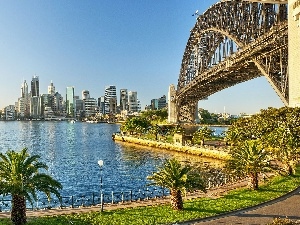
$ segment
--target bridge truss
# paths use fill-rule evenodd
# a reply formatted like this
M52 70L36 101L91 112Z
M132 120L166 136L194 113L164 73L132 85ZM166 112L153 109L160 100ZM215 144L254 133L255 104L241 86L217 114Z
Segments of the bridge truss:
M284 103L288 106L288 64L287 60L288 52L288 41L287 4L281 4L286 2L279 0L274 1L270 0L265 0L268 2L275 2L276 4L267 3L257 0L249 1L234 0L230 1L221 1L210 7L204 14L199 16L195 25L191 31L184 53L176 92L175 96L172 96L172 100L175 106L177 121L191 123L195 122L195 114L198 101L204 99L213 94L224 89L235 85L261 76L265 76L270 84Z

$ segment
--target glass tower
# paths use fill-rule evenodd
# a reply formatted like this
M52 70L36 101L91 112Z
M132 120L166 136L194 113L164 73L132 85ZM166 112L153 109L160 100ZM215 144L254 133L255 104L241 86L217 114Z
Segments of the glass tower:
M75 116L75 104L74 91L74 87L67 87L66 90L66 111L68 116L73 117Z

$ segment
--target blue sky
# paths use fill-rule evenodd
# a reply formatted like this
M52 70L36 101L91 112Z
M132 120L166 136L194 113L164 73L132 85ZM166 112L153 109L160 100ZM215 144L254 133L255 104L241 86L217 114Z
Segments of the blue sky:
M95 98L104 95L104 86L109 85L116 85L118 93L121 88L138 92L138 97L143 107L150 103L151 99L166 95L170 84L177 84L183 53L189 36L189 32L195 23L195 18L191 15L197 10L201 13L208 9L217 0L175 0L171 1L163 0L112 0L81 0L17 1L1 1L0 17L0 108L14 103L20 95L21 84L24 78L29 85L33 75L39 76L40 82L40 93L47 93L47 88L52 80L58 92L65 96L67 86L74 86L76 95L81 96L81 90L89 90L91 97ZM222 91L208 98L208 100L199 102L199 106L213 112L223 112L225 107L226 111L236 115L241 112L254 113L269 106L278 107L284 106L264 77Z

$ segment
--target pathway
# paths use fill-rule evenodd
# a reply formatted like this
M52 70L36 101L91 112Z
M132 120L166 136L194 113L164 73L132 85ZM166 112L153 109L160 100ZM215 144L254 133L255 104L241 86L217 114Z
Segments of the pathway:
M177 223L177 225L261 225L269 223L276 217L284 218L287 217L294 220L300 220L300 187L295 190L277 199L252 207L243 210L239 210L212 217ZM27 217L53 216L56 215L80 213L84 213L96 211L100 211L100 206L74 208L52 209L39 210L27 211ZM165 204L169 202L169 197L164 198L160 198L152 200L129 202L117 204L104 204L104 210L112 210L124 208ZM247 180L232 184L220 187L218 189L210 190L205 194L198 192L186 196L190 199L205 196L216 197L225 193L229 190L232 190L247 185ZM0 212L0 218L6 218L10 217L10 212Z

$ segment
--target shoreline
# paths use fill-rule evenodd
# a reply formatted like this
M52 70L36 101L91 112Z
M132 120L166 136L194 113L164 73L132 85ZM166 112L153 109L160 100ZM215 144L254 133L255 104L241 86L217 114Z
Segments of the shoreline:
M210 158L222 160L226 160L229 159L229 153L218 148L210 147L211 148L204 147L186 146L176 145L164 142L157 141L144 139L128 136L113 135L112 137L113 141L129 143L140 145L144 146L157 148L186 153L194 155L207 157Z

